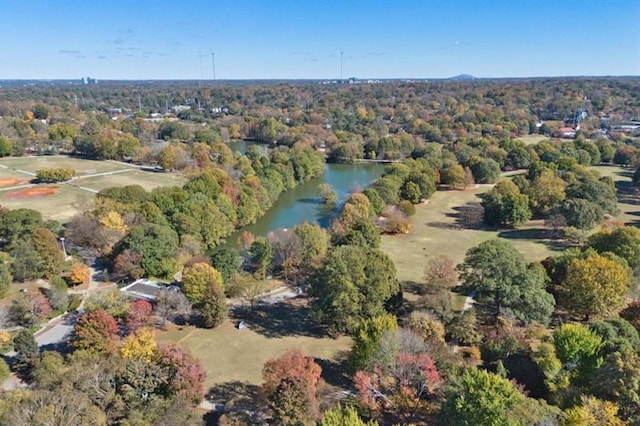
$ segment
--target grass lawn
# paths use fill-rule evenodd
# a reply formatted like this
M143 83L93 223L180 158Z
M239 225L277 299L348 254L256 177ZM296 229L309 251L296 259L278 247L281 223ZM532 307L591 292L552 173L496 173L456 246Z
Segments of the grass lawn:
M84 178L77 181L76 183L81 186L99 191L111 187L118 187L137 184L148 190L164 186L175 186L182 185L186 180L183 176L173 173L157 173L139 170L140 169L131 169L131 171L110 175Z
M547 237L543 221L531 221L524 226L513 230L490 230L479 227L467 227L462 222L466 208L480 202L478 195L490 189L486 186L464 191L437 191L428 203L416 206L416 213L413 219L413 230L407 235L387 235L382 237L381 248L394 260L400 282L423 282L424 269L430 256L445 255L453 259L456 264L461 263L467 250L489 239L499 237L509 239L528 261L538 261L557 253L557 249ZM595 166L590 168L597 171L603 176L610 176L615 180L618 193L620 213L616 219L630 225L640 225L640 196L631 183L632 169L614 166ZM452 303L454 310L463 304L463 296L452 294Z
M516 138L517 139L524 142L527 146L528 145L536 144L543 140L548 139L550 137L546 135L542 135L532 134Z
M235 326L239 318L227 321L214 330L199 329L187 326L172 331L158 332L157 337L158 342L172 342L179 343L190 350L193 355L199 359L207 372L206 389L216 386L239 384L258 385L262 383L262 366L267 360L280 356L289 348L300 349L306 354L314 357L323 368L323 377L335 370L335 357L350 349L351 337L343 336L336 339L325 336L310 323L308 308L287 302L279 304L257 308L257 312L242 318L249 324L248 328L239 331Z
M90 174L108 172L132 168L122 164L108 161L92 160L76 158L64 156L27 156L23 157L7 157L0 160L0 165L33 173L42 168L61 167L66 167L74 169L78 176Z
M437 191L428 203L416 206L416 213L413 218L413 229L410 234L382 236L381 247L395 263L400 281L422 282L425 266L429 257L445 255L451 258L456 264L461 263L467 250L489 239L499 237L508 238L525 257L529 261L541 260L553 253L544 240L543 224L539 221L532 221L519 229L502 231L469 228L460 223L464 207L481 201L477 195L487 191L489 187L481 187L462 191Z
M629 225L640 226L640 195L631 181L635 169L616 166L593 166L589 169L597 171L603 176L610 176L615 182L618 194L618 207L621 213L615 218Z
M0 205L9 209L24 208L34 209L41 212L45 221L50 219L65 222L74 216L91 208L95 193L78 187L87 188L94 191L99 191L106 188L137 184L148 190L162 186L173 186L182 185L186 180L183 176L171 173L155 173L143 171L136 167L111 161L103 161L74 158L63 156L32 156L28 157L10 157L0 159ZM57 192L51 195L27 198L11 198L11 186L28 184L33 177L29 174L46 167L68 167L75 170L79 179L66 183L56 184ZM111 175L83 177L92 174L117 172ZM35 185L39 187L48 185Z
M38 197L14 199L10 198L12 191L9 190L0 192L0 203L3 207L11 209L26 208L36 210L41 212L45 221L50 219L65 222L75 215L91 208L93 199L96 194L63 184L56 184L57 190L56 194ZM40 186L52 186L50 185L37 185Z

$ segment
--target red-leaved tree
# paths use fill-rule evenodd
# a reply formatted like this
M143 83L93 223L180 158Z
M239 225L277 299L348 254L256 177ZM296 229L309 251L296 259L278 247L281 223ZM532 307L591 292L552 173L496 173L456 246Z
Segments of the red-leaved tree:
M195 404L201 403L204 393L203 383L207 375L198 361L184 348L175 344L165 344L158 347L158 364L166 371L168 379L167 384L167 388L170 394L181 396Z
M71 343L74 348L85 350L95 353L115 353L119 339L118 333L119 329L115 319L109 314L101 309L85 314L79 318L74 328Z
M272 412L272 419L274 424L285 425L315 425L319 412L317 391L321 373L321 367L311 358L305 356L300 350L289 350L279 358L273 359L266 362L262 370L264 380L263 391L268 401L268 405Z
M376 364L371 371L358 371L354 377L354 383L364 405L374 411L384 410L399 417L405 422L413 423L419 415L423 415L428 412L429 401L443 385L443 381L431 357L426 353L419 353L415 354L400 352L386 365L380 363Z
M143 327L150 326L152 321L151 315L152 313L152 305L148 301L142 300L137 300L130 303L125 320L125 326L127 334L132 334Z

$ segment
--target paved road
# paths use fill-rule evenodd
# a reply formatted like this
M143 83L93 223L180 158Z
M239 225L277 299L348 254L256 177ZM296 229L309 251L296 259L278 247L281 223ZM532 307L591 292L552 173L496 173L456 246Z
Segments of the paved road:
M77 314L67 314L63 319L56 324L46 328L45 331L37 333L34 337L39 347L48 346L54 346L64 341L68 338L72 331L78 316Z

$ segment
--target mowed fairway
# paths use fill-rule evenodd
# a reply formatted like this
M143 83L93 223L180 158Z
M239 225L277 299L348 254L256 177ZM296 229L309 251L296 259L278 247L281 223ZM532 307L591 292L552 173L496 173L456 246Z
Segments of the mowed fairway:
M490 189L486 186L464 191L437 191L428 203L416 206L416 213L413 219L413 229L409 235L387 235L382 237L381 247L395 263L400 281L423 282L424 269L430 257L444 255L450 257L457 264L463 261L466 251L486 240L498 237L506 238L521 252L528 261L538 261L557 253L547 238L543 221L531 221L524 226L514 230L500 230L470 229L460 225L460 207L481 201L478 195ZM640 196L631 182L633 170L616 166L594 166L589 168L598 172L603 176L610 176L615 180L618 194L620 214L615 218L623 223L636 225L640 224Z
M262 384L262 366L267 360L280 356L288 349L300 349L307 355L324 360L331 360L339 353L350 349L351 343L350 337L344 336L334 339L327 337L316 337L301 335L284 335L280 337L268 337L255 331L251 328L238 330L231 321L227 321L217 328L212 330L185 327L181 330L161 332L157 335L158 342L172 342L179 343L189 349L193 355L199 359L207 373L205 388L208 389L216 385L229 382L241 382L257 385Z
M425 267L429 258L441 255L447 255L457 264L462 262L467 250L489 239L498 237L499 231L466 228L459 224L460 211L455 209L471 203L480 203L478 195L490 189L486 186L462 191L437 191L427 203L416 206L416 213L413 217L413 230L407 235L387 235L382 237L381 247L393 260L397 269L398 277L401 282L408 281L422 283ZM542 240L534 238L541 233L542 223L538 221L533 221L521 228L503 233L529 261L541 260L553 253Z
M621 213L615 217L616 219L626 224L640 226L640 194L631 181L635 169L613 166L594 166L589 169L597 171L603 176L609 176L615 181L618 197L618 207Z
M0 205L9 209L26 208L40 211L44 219L65 222L75 215L90 209L96 193L103 189L137 184L148 190L163 186L180 186L185 180L183 176L172 173L157 173L144 171L133 165L111 161L88 160L63 156L32 156L30 157L12 157L0 159ZM33 197L16 197L16 192L21 190L23 186L28 185L38 169L67 166L76 172L77 178L69 182L52 185L37 184L30 187L56 187L56 192L50 195Z

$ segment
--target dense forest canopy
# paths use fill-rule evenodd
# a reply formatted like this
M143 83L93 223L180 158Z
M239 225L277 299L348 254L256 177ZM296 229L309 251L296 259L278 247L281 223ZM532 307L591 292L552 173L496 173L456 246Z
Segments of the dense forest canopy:
M342 425L346 424L539 425L619 425L640 423L640 353L638 289L640 230L618 220L622 201L637 206L640 175L640 78L542 78L462 81L408 81L349 84L293 82L199 85L192 82L101 82L93 85L57 84L0 87L0 157L59 155L96 160L116 160L183 179L180 184L147 190L136 183L98 190L89 207L65 223L47 220L36 210L0 208L0 294L5 297L1 324L13 327L0 335L2 349L14 349L10 367L29 388L0 394L0 424L199 424L193 407L203 401L205 377L218 375L179 344L155 342L171 333L155 325L183 324L202 339L248 324L267 336L325 339L327 345L347 335L352 349L341 358L320 360L297 350L281 351L263 364L262 385L251 393L239 383L231 383L220 424ZM326 162L352 163L370 161L386 163L383 175L336 206L336 191L327 184L318 186L317 206L339 212L326 229L312 222L258 236L242 230L265 214L285 192L324 173ZM399 266L384 249L381 234L402 236L425 224L411 221L445 190L449 195L474 191L471 204L454 207L456 223L428 224L451 228L452 240L471 228L497 237L466 241L457 266L448 252L421 253L425 277L419 282L399 282ZM106 281L122 284L144 277L177 284L160 290L152 300L129 300L117 287L81 293L98 268ZM51 317L78 309L68 343L41 353L32 332ZM509 240L534 231L542 235L552 254L533 262ZM77 178L72 168L42 168L29 185L65 185ZM263 303L274 277L294 302ZM246 138L269 148L233 152L228 142ZM619 176L602 175L603 165L617 165ZM9 374L9 367L0 361L0 378ZM469 295L456 309L451 301ZM226 240L236 231L237 246ZM260 352L262 348L247 347L244 353ZM16 289L36 282L24 293Z

